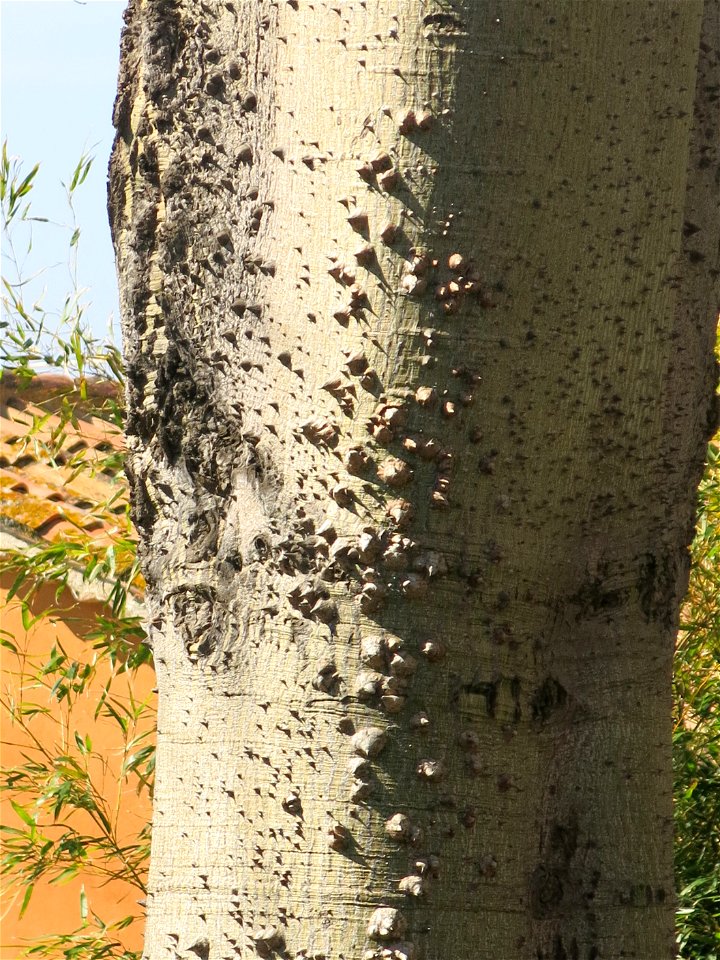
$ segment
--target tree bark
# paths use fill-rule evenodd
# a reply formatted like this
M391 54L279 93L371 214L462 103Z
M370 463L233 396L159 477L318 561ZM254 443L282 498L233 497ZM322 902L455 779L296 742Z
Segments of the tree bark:
M712 352L718 276L716 187L718 6L716 2L427 0L129 1L123 42L110 192L128 371L128 468L142 552L160 696L156 793L145 957L239 956L580 960L673 957L670 665L705 444L716 418Z

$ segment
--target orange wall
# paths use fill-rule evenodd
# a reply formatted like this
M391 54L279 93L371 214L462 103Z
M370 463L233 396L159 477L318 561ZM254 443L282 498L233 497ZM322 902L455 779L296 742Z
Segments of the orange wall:
M48 707L50 716L35 716L29 726L39 741L58 752L64 749L78 757L73 734L75 730L91 738L93 755L89 763L93 784L113 809L121 842L130 842L150 816L150 805L146 790L139 797L135 791L136 779L118 785L124 738L116 721L107 717L93 718L101 690L110 675L110 666L105 660L84 692L76 700L69 715L67 705L47 696L49 691L30 684L31 663L41 664L47 661L52 645L61 645L69 658L88 663L93 660L92 640L82 638L91 628L93 614L101 607L95 603L76 604L68 590L60 598L61 612L51 620L44 618L26 632L23 628L19 606L14 600L4 606L11 577L0 578L0 625L27 658L24 662L10 651L2 650L2 699L27 700ZM81 926L80 891L83 885L90 909L108 923L131 914L142 918L142 908L135 902L144 896L139 889L123 881L109 880L81 874L61 886L37 882L30 904L21 920L18 914L24 891L17 892L5 881L2 902L0 960L15 960L21 956L23 943L35 938L69 932ZM32 738L2 710L2 765L5 770L23 762L23 754L33 754ZM141 667L132 680L132 695L136 701L147 701L151 707L131 736L152 728L154 721L154 673L150 667ZM141 949L142 919L114 935L127 949ZM126 673L114 678L111 690L116 701L128 698L130 689ZM23 826L6 797L2 799L2 824L17 827ZM73 814L75 828L91 832L87 813ZM33 607L37 609L54 601L54 591L46 588ZM43 813L38 824L52 836L52 813ZM28 795L16 797L24 805L28 805Z

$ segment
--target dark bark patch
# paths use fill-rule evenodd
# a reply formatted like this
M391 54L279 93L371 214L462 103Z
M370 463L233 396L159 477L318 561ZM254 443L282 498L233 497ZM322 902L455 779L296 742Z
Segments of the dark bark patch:
M157 519L157 509L151 498L147 487L143 479L135 476L126 462L126 470L132 494L131 499L131 514L133 522L144 539L150 542L154 526Z
M579 946L576 938L574 936L566 949L562 936L556 933L549 952L542 949L538 949L536 954L537 960L580 960Z
M672 624L676 611L677 569L674 557L664 554L659 557L655 554L647 553L640 558L640 572L638 580L638 592L640 607L647 621L659 622L668 627Z
M577 849L578 833L578 826L577 821L573 816L568 823L555 822L551 825L549 840L549 846L551 850L564 864L568 864L574 855Z
M269 553L270 551L268 543L266 539L258 535L253 541L253 552L258 562L263 563L268 559Z
M620 905L639 909L648 907L653 904L655 897L653 889L649 884L637 883L618 891L617 896L617 901Z
M159 188L159 172L157 150L156 146L150 141L146 141L144 145L144 150L139 156L137 162L137 170L146 182L155 188Z
M155 427L156 418L152 412L143 409L143 401L148 380L142 358L134 350L135 358L128 358L127 370L128 416L126 427L127 436L136 436L145 443L152 437ZM134 312L134 315L139 319L143 314ZM145 332L139 329L139 333Z
M164 235L164 247L163 256L164 262L168 265L183 263L187 260L190 241L190 234L186 224L177 220L171 223L166 221ZM165 178L163 185L165 197L169 196L182 185L178 182L180 177L175 177L173 172Z
M562 901L564 892L562 875L559 869L550 868L542 863L535 868L531 877L529 888L529 899L532 916L536 919L545 919L555 914Z
M146 87L148 96L156 102L164 95L170 94L175 86L174 76L178 72L173 68L175 62L181 55L187 39L187 30L183 29L179 0L159 0L146 10L146 35L145 54L147 66Z
M423 26L430 29L432 32L442 36L451 36L464 34L466 30L466 25L460 18L453 14L445 12L432 13L423 17Z
M625 591L614 588L610 588L602 578L597 577L584 583L576 593L570 597L570 603L581 608L578 617L593 615L615 609L623 603L626 595Z
M133 245L139 255L149 255L153 252L155 245L155 237L157 225L158 211L156 196L145 196L137 201L137 213L134 224Z
M578 846L579 825L576 816L571 813L564 822L556 820L551 823L544 846L544 856L533 872L529 886L529 900L532 914L535 919L543 919L555 915L563 899L565 888L571 883L570 868Z
M195 407L199 401L198 385L183 359L175 342L171 342L165 355L158 364L156 387L156 401L160 418L159 437L163 450L171 465L176 462L181 453L183 441L183 407L190 408Z
M184 342L180 333L168 327L169 346L167 351L158 364L155 397L157 412L157 435L163 452L172 466L182 457L188 472L196 488L222 498L227 497L237 456L236 452L240 439L235 421L217 408L213 398L215 394L212 375L204 364L193 355L192 345ZM242 449L250 445L243 442Z
M531 700L531 711L533 719L536 723L542 726L557 718L559 714L563 713L568 701L568 693L556 678L549 676L538 686Z
M171 606L174 623L182 638L184 648L191 661L206 660L218 647L223 637L224 617L215 590L207 585L197 585L180 588L168 597Z
M222 558L224 563L228 564L232 572L238 572L242 571L244 565L243 562L243 558L241 553L236 546L227 552Z
M460 677L456 674L451 674L449 680L449 701L452 706L457 707L464 697L482 696L485 701L485 710L488 717L494 718L496 709L500 679L489 681L481 681L475 678L471 681L463 683Z
M268 467L262 454L258 447L260 438L248 433L242 435L244 457L247 470L249 475L257 485L262 485L269 472Z
M510 679L510 691L513 702L513 716L512 718L514 723L519 723L522 718L521 695L521 682L519 677L516 676Z
M187 519L189 527L189 532L186 538L186 560L190 562L200 562L216 555L217 551L219 528L219 516L215 511L201 508L190 512Z

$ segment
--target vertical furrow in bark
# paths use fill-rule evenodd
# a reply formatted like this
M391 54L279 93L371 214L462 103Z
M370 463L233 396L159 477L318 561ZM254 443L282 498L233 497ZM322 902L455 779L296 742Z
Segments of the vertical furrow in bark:
M123 49L110 201L121 283L129 388L128 465L148 587L160 696L158 764L146 953L148 960L249 956L389 960L442 956L544 960L671 956L669 665L688 514L705 427L691 413L707 401L710 363L690 369L709 339L708 289L689 274L685 293L676 282L701 5L610 1L601 5L378 0L198 3L187 0L130 0ZM699 178L691 223L699 225L710 184ZM688 331L689 304L703 314Z

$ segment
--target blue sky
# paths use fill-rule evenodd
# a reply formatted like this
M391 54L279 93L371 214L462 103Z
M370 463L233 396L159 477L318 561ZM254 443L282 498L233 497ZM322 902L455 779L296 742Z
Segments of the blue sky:
M78 285L90 288L85 301L90 302L85 316L96 334L105 335L110 317L118 319L116 278L106 210L107 165L113 137L111 118L117 78L120 33L125 0L90 0L84 3L62 0L0 0L2 110L0 124L9 154L22 158L27 171L38 161L41 166L31 195L33 215L50 217L52 224L35 224L32 234L33 249L23 272L27 274L46 268L31 290L35 296L45 287L44 307L57 313L71 285L67 264L70 231L66 226L71 219L61 181L68 183L82 152L90 152L96 158L86 182L77 190L75 206L76 222L81 231L78 260Z

